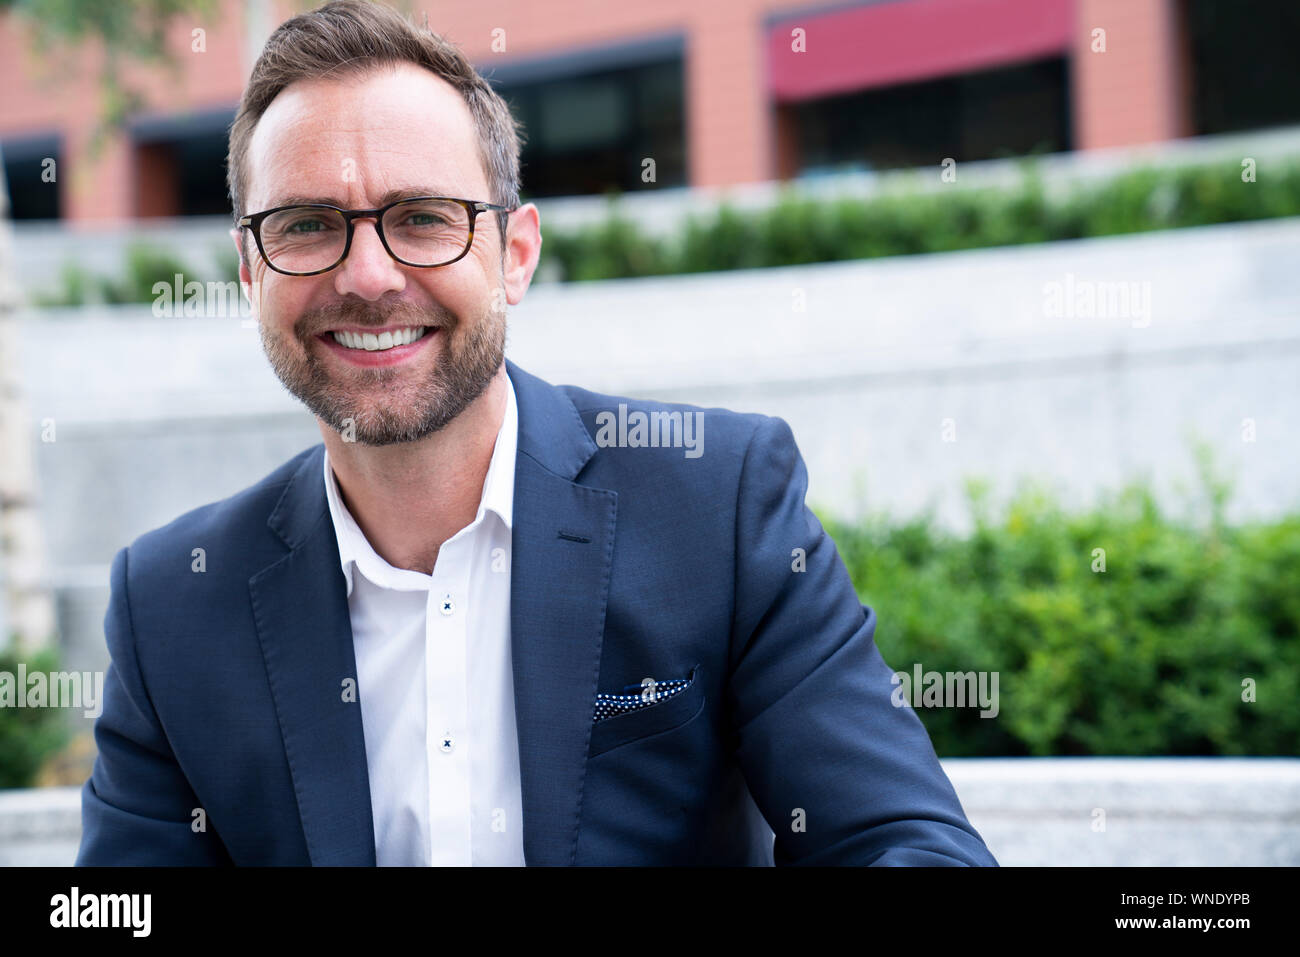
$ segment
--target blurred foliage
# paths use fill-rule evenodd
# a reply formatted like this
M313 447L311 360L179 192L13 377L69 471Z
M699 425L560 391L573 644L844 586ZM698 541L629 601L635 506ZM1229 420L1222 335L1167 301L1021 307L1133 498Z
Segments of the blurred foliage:
M47 63L85 62L83 43L94 41L103 54L99 62L99 84L102 97L101 119L92 136L92 151L98 149L111 129L123 127L129 116L149 106L143 94L124 78L124 68L147 64L168 68L174 77L179 76L176 50L168 47L168 34L174 23L183 22L197 28L210 28L218 6L216 0L0 0L0 12L13 11L28 25L34 52Z
M611 197L604 220L579 229L546 229L542 253L544 268L568 281L693 273L952 251L1300 215L1300 159L1260 171L1261 182L1242 183L1239 166L1228 164L1167 169L1139 169L1050 199L1032 158L1021 163L1022 178L1013 190L989 187L911 191L888 189L869 198L812 199L786 187L770 207L747 212L724 202L709 215L688 216L677 236L663 239L644 233ZM37 306L71 306L92 303L153 302L152 284L172 281L176 272L196 278L169 252L136 243L129 248L122 277L95 276L75 264L65 265L56 290L34 296ZM215 255L218 282L238 280L238 259L224 244Z
M709 215L688 217L678 235L663 238L646 234L612 202L605 221L575 230L546 230L542 257L565 280L588 280L780 266L1002 246L1300 215L1300 159L1260 165L1257 182L1243 182L1241 165L1233 162L1166 168L1139 168L1097 183L1079 185L1062 197L1049 197L1034 159L1022 161L1020 182L1013 188L951 186L923 191L889 187L868 198L811 199L788 186L768 209L740 210L725 202Z
M49 308L79 306L103 300L101 284L102 280L80 265L66 261L61 268L58 288L53 291L37 292L32 295L33 304L38 307Z
M656 275L672 271L659 244L647 241L639 232L635 223L620 216L615 205L611 203L605 220L597 225L576 231L546 232L544 246L551 249L556 259L565 264L565 278L577 280L606 278L611 275Z
M43 762L60 750L68 741L70 734L62 709L48 707L35 708L0 707L0 788L31 787ZM57 654L46 650L23 655L15 637L8 648L0 651L0 672L6 672L17 677L19 661L24 661L28 675L38 672L48 673L59 670ZM16 693L26 695L27 688L16 688Z
M967 484L974 530L960 537L939 530L929 515L896 524L877 517L853 527L826 522L863 601L878 612L876 644L893 670L999 672L1000 714L979 718L979 708L916 708L940 756L1213 755L1300 755L1300 515L1234 528L1223 523L1226 486L1209 474L1202 454L1202 487L1186 518L1178 521L1163 512L1147 487L1137 483L1086 511L1069 515L1044 491L1027 485L996 515L983 485ZM1242 701L1245 678L1254 679L1257 701ZM1102 548L1105 571L1093 570Z
M187 282L197 278L183 261L168 251L147 244L133 243L126 248L125 267L117 278L99 275L75 263L65 263L61 271L58 288L52 291L34 294L33 301L36 306L46 308L67 307L97 304L152 303L158 297L153 290L156 283L163 282L174 288L177 273ZM224 277L227 265L222 263L218 266Z
M240 263L238 255L228 244L222 244L213 249L213 259L217 265L217 280L223 282L240 282L239 267Z
M182 261L168 252L140 244L134 244L127 249L125 274L117 281L106 281L103 286L105 301L111 303L131 303L152 302L157 295L153 290L155 283L164 282L174 286L177 274L188 276L186 267Z

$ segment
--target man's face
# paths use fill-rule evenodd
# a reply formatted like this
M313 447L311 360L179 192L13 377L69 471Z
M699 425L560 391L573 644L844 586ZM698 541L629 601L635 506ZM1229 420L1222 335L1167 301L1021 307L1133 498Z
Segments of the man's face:
M515 302L523 291L508 289L501 259L502 241L494 213L479 214L470 252L454 264L433 268L407 267L392 259L379 240L374 219L356 220L348 257L331 271L315 276L286 276L269 269L249 234L244 239L248 267L242 269L269 360L284 385L327 425L371 446L413 441L440 430L481 394L503 363L506 301ZM347 209L380 207L398 191L491 201L472 118L462 98L450 84L412 63L349 77L295 82L278 95L259 121L248 149L248 213L292 203L324 202ZM333 332L396 333L402 342L412 329L423 332L415 341L382 351L351 348L338 341Z

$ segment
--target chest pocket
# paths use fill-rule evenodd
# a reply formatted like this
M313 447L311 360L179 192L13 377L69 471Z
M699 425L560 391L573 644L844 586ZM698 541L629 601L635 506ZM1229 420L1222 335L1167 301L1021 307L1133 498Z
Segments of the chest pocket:
M684 689L653 704L601 719L593 724L588 751L589 759L612 749L652 735L670 731L687 723L701 711L705 700L703 683L700 679L700 668L697 664L689 676L689 683Z

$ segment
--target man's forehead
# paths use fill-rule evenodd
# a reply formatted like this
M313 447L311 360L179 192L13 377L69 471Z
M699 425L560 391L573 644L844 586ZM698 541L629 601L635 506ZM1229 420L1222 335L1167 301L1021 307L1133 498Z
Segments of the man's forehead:
M461 95L447 81L412 63L351 74L294 82L276 97L258 122L249 145L248 168L251 190L266 205L281 205L278 195L355 196L357 189L382 192L424 182L434 192L478 198L485 186L474 122Z

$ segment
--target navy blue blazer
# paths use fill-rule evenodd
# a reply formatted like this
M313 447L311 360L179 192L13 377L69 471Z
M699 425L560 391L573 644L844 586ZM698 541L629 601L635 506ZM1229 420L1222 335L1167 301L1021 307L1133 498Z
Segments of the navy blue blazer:
M832 541L804 503L807 473L787 423L777 418L614 397L544 382L508 362L519 415L512 549L511 638L521 774L524 853L528 865L842 864L997 865L965 814L914 711L891 704L891 672L874 645L875 614L861 603ZM357 676L345 586L322 478L323 444L302 452L254 486L142 536L114 557L105 630L111 662L95 734L99 754L82 794L81 865L375 865L376 855L360 705L343 699L342 681ZM617 413L619 402L631 409L700 413L702 454L690 458L683 447L613 447L598 441L600 412ZM645 679L694 678L684 691L593 722L598 693L620 693ZM205 549L206 571L193 571L195 548Z

